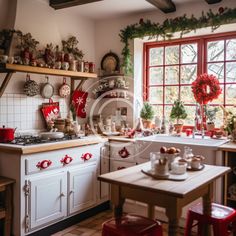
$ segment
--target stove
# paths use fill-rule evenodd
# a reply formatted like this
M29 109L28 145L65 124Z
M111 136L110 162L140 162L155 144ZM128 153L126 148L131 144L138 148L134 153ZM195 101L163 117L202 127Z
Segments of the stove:
M64 141L71 140L77 140L82 138L75 135L66 135L62 138L52 139L42 139L38 136L28 135L21 135L23 136L18 136L12 141L6 144L20 145L25 146L41 144L48 143L52 143Z

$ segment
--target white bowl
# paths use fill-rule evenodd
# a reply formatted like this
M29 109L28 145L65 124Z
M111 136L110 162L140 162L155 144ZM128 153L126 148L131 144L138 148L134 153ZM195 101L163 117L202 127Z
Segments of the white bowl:
M43 132L41 133L40 134L40 138L44 140L51 139L60 139L64 137L64 133L62 132Z

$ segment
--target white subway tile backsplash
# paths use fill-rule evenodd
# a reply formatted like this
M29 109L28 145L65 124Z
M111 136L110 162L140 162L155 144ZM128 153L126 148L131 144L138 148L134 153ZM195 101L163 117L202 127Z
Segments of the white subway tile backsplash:
M23 131L26 130L33 130L38 129L40 130L45 129L45 122L42 116L40 108L43 103L48 103L50 99L44 99L39 95L32 97L28 97L23 94L4 94L0 99L0 128L3 124L7 127L13 127L11 128L17 127L17 130ZM59 101L60 107L61 115L64 119L67 115L69 99L62 99L57 95L53 96L53 101L55 102Z

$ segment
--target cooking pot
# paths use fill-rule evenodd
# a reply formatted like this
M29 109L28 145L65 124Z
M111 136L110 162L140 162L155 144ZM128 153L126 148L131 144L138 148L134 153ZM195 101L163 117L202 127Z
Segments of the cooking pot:
M5 128L5 127L4 125L1 129L0 127L0 142L1 142L5 143L10 142L14 140L14 134L16 129L10 128Z

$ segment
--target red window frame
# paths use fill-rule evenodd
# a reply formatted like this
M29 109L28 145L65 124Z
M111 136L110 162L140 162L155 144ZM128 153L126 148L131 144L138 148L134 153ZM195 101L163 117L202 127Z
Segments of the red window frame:
M203 73L207 73L207 63L208 65L207 58L207 43L211 41L225 40L229 39L236 38L236 32L228 32L224 33L209 35L205 35L194 37L183 38L157 42L150 42L144 43L143 52L143 100L148 102L149 94L149 87L150 89L149 80L149 68L152 66L149 66L149 51L151 48L160 47L171 46L176 45L196 43L198 44L198 51L197 72L197 76ZM231 84L236 84L236 82L226 82L226 70L224 70L224 80L221 84L224 88L223 96L224 100L222 105L225 107L234 105L236 104L226 104L226 85ZM163 98L162 103L156 105L163 105L163 114L164 112L164 107L170 105L165 103L164 102L165 95L163 91ZM226 63L231 61L226 61L226 53L224 53L224 61L218 61L224 63L224 69L226 64ZM179 76L179 92L181 86L187 86L180 83L180 73ZM165 88L165 83L163 80L163 84L161 87ZM183 65L179 63L178 66ZM176 84L171 86L178 86ZM165 66L163 63L163 69ZM189 103L188 106L192 106ZM233 60L234 63L236 60ZM165 61L165 54L164 59Z

